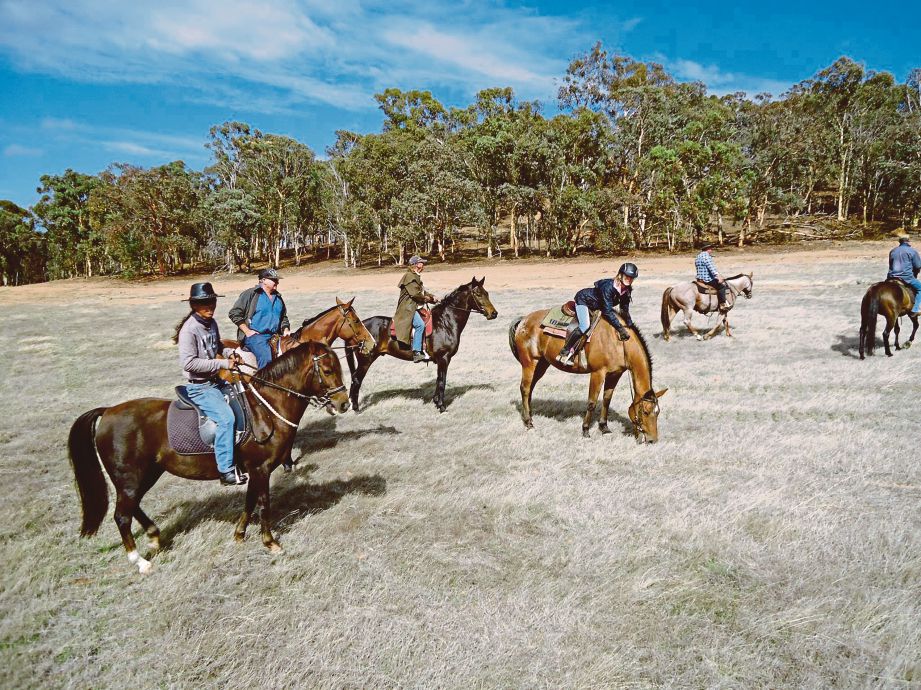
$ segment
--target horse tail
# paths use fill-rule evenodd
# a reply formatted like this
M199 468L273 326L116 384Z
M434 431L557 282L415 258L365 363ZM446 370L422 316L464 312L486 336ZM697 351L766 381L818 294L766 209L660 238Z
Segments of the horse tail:
M880 305L879 292L876 285L871 287L864 297L861 305L860 354L862 356L865 349L867 356L872 356L875 348L875 339L877 323L877 318Z
M108 490L97 453L94 439L96 420L109 408L101 407L89 411L80 416L71 427L68 442L70 460L75 476L77 489L81 500L82 520L80 535L84 538L95 534L108 510Z
M510 325L509 332L509 343L511 351L516 360L520 361L515 341L515 336L518 326L524 318L520 317Z
M671 309L670 300L673 287L667 287L663 294L661 312L661 321L663 328L663 332L667 333L670 327L671 319L673 314Z

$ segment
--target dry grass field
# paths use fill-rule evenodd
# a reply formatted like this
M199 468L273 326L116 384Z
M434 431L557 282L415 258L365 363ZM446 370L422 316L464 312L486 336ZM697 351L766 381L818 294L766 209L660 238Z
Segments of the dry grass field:
M86 409L146 395L169 396L180 376L170 336L190 280L145 284L75 281L0 291L0 349L7 354L0 404L0 686L99 688L372 688L921 687L921 469L916 451L921 347L860 362L856 357L860 299L868 284L883 276L888 243L800 251L721 252L714 258L725 273L754 269L754 297L731 312L735 338L661 340L658 312L663 288L689 275L693 257L641 258L634 314L651 344L656 388L665 387L657 446L637 447L627 429L628 381L623 379L612 404L612 436L579 436L588 380L552 370L538 385L534 398L535 430L526 433L519 418L518 365L507 348L507 327L518 315L563 300L621 262L617 259L432 269L423 277L436 294L482 274L500 318L491 322L473 314L449 373L444 415L423 401L433 393L435 368L383 359L371 367L362 392L364 411L336 417L308 410L297 437L295 473L272 478L276 534L286 551L278 556L264 550L254 527L244 545L232 543L233 524L242 506L243 491L164 477L143 504L163 532L165 546L147 577L129 565L110 516L94 539L78 540L79 510L65 447L70 423ZM392 313L399 269L347 274L329 267L294 273L281 284L297 321L353 294L361 316ZM224 314L249 279L217 280Z

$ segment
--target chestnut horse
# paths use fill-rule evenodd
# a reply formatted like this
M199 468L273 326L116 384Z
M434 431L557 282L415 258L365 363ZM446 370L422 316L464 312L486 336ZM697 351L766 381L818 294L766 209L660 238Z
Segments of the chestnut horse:
M637 443L656 442L658 438L657 420L659 412L658 400L667 390L654 391L652 385L652 363L645 340L637 328L628 328L629 340L621 341L612 326L603 319L599 321L583 350L569 366L560 364L557 359L565 339L548 335L539 327L549 310L539 310L513 322L508 333L511 351L522 366L520 389L522 406L521 415L526 428L532 430L531 398L535 386L551 365L568 373L591 374L588 401L582 424L583 437L588 437L596 403L603 386L604 393L599 428L603 434L611 433L608 424L609 405L615 388L624 372L630 371L633 391L633 401L627 410Z
M859 358L863 359L874 354L877 322L877 314L882 314L886 321L882 335L886 356L892 356L889 341L889 333L895 329L895 350L901 350L899 342L899 316L908 315L913 325L909 340L903 344L905 349L910 348L919 326L918 317L910 315L914 299L913 291L905 284L898 280L887 280L870 285L861 303L861 324L859 334Z
M139 555L130 526L135 517L147 533L151 552L159 550L159 529L140 507L140 501L165 471L185 479L212 480L219 478L214 454L180 455L171 448L167 436L166 419L171 400L142 398L87 411L73 423L69 436L69 453L82 505L81 537L96 534L108 509L108 492L100 461L117 492L114 517L130 562L143 574L151 569L151 563ZM242 542L252 513L259 508L263 544L272 551L282 550L270 531L269 479L272 472L291 451L299 421L310 404L317 404L342 413L349 408L339 361L332 350L320 343L308 343L280 357L261 370L245 384L246 398L253 415L251 436L235 449L237 462L249 473L244 509L236 525L234 538Z
M433 325L432 342L433 351L429 353L437 365L437 379L433 402L441 413L446 409L444 398L447 371L451 360L458 350L460 338L471 312L483 314L487 320L494 320L498 315L484 287L485 277L478 281L474 277L470 283L461 285L431 308ZM377 316L365 320L364 324L376 338L377 346L371 354L355 353L350 349L345 352L351 375L350 395L353 411L359 412L358 398L361 385L370 366L381 356L388 355L406 361L412 361L412 351L401 349L396 341L390 338L391 317Z
M275 336L269 341L273 356L284 353L300 344L312 341L330 345L338 338L355 343L362 353L370 355L376 344L374 339L352 306L355 298L343 303L337 296L335 305L304 321L301 327L286 336ZM252 368L255 364L255 356L247 351L240 351L241 356L248 360ZM222 339L224 347L239 348L240 344L237 340Z

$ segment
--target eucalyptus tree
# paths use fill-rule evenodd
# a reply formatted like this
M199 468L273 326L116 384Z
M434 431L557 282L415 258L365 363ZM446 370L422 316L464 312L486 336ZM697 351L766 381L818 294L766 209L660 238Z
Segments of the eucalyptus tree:
M102 236L94 230L89 221L88 203L91 193L101 184L99 177L76 172L68 168L62 175L43 175L40 179L41 185L37 190L41 197L32 209L39 224L45 231L45 243L48 253L48 263L47 272L50 279L70 277L81 275L89 277L106 270L105 250Z
M46 250L45 236L36 231L34 218L31 212L8 200L0 200L0 280L4 286L25 284L45 280Z

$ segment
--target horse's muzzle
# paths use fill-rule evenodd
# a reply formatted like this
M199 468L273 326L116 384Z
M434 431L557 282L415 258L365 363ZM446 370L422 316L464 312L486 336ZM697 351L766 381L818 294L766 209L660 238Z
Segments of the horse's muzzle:
M493 310L491 313L486 315L487 320L493 320L497 318L498 314L497 310Z

